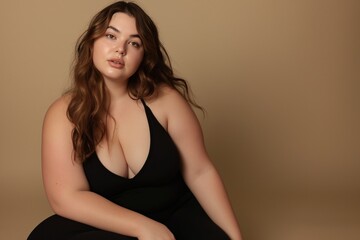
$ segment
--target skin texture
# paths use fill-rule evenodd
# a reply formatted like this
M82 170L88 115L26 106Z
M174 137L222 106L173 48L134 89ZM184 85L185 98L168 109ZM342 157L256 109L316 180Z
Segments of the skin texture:
M73 126L67 118L66 113L70 97L65 95L54 102L46 113L43 126L42 145L42 166L45 189L51 206L56 214L106 230L130 236L136 237L141 240L171 240L176 239L166 226L142 215L119 206L96 194L91 192L81 164L73 159L73 150L71 136ZM102 139L96 150L100 160L106 168L118 175L129 178L134 177L140 170L144 164L150 145L150 138L147 120L141 102L130 97L127 90L127 82L129 78L137 69L143 57L144 52L140 38L135 36L138 34L134 18L123 13L117 13L112 18L105 34L95 41L93 48L93 59L95 66L102 75L109 91L110 99L109 113L113 118L106 118L108 126L107 132L109 137ZM179 150L182 160L183 174L185 181L209 216L234 240L241 240L240 231L222 182L207 153L205 147L201 127L190 105L175 89L162 85L159 89L157 95L146 100L149 106L160 123L169 133Z

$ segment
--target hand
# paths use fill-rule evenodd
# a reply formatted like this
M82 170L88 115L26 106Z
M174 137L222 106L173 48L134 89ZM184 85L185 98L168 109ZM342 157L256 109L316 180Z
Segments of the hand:
M138 239L141 240L176 240L174 236L170 230L164 225L160 223L150 219L145 223L143 223L140 229Z

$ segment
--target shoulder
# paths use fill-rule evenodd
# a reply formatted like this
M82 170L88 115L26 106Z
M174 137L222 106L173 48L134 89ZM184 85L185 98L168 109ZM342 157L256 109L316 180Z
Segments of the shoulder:
M52 102L47 111L45 116L52 115L54 115L66 113L70 100L70 96L68 95L62 95L62 96L58 98L53 102Z
M164 127L165 129L170 130L169 128L174 125L175 122L181 122L184 118L188 117L192 118L196 116L195 115L190 105L180 92L176 89L170 86L163 84L157 90L157 94L148 99L145 99L148 105L158 120Z
M167 119L172 117L172 115L177 113L182 110L190 110L192 109L189 103L188 102L178 90L170 86L164 84L160 86L159 87L156 95L152 97L148 100L149 105L156 111L166 116Z
M58 127L62 126L65 127L71 127L70 121L68 120L67 115L67 110L70 100L70 96L68 95L63 95L54 101L48 108L44 118L44 127L47 126L52 125Z
M186 107L184 108L190 107L190 105L180 92L176 89L170 86L164 84L159 87L156 97L152 99L150 99L150 103L154 102L154 105L159 105L163 109L167 111L171 112L175 109L181 108Z
M192 125L190 126L198 125L198 120L194 111L191 105L185 98L178 90L168 86L162 86L161 91L157 100L160 108L161 108L165 116L167 121L168 131L170 132L178 130L182 131L181 127L185 125Z
M43 121L42 134L42 147L43 161L47 163L47 159L51 160L55 159L54 154L58 157L65 157L71 156L72 150L72 139L71 137L74 126L70 121L67 116L67 108L71 99L67 96L62 96L55 100L49 107L46 113Z

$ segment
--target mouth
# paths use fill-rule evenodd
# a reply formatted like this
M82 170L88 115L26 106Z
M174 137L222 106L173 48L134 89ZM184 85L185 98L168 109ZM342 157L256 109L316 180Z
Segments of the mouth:
M121 59L111 59L108 61L110 64L110 65L116 68L123 68L125 64L124 65L124 61Z

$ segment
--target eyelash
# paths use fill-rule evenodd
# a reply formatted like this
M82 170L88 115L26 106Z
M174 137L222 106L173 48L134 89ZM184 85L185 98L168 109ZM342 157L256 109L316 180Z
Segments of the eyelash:
M130 41L129 43L128 41L128 44L134 46L132 47L138 48L142 45L141 44L134 41ZM109 34L105 34L106 38L110 39L111 40L116 40L116 36L112 35L114 34L107 33Z
M132 41L130 42L129 43L129 44L136 48L138 48L142 45L136 42Z
M115 40L117 38L112 34L105 34L106 37L112 40Z

